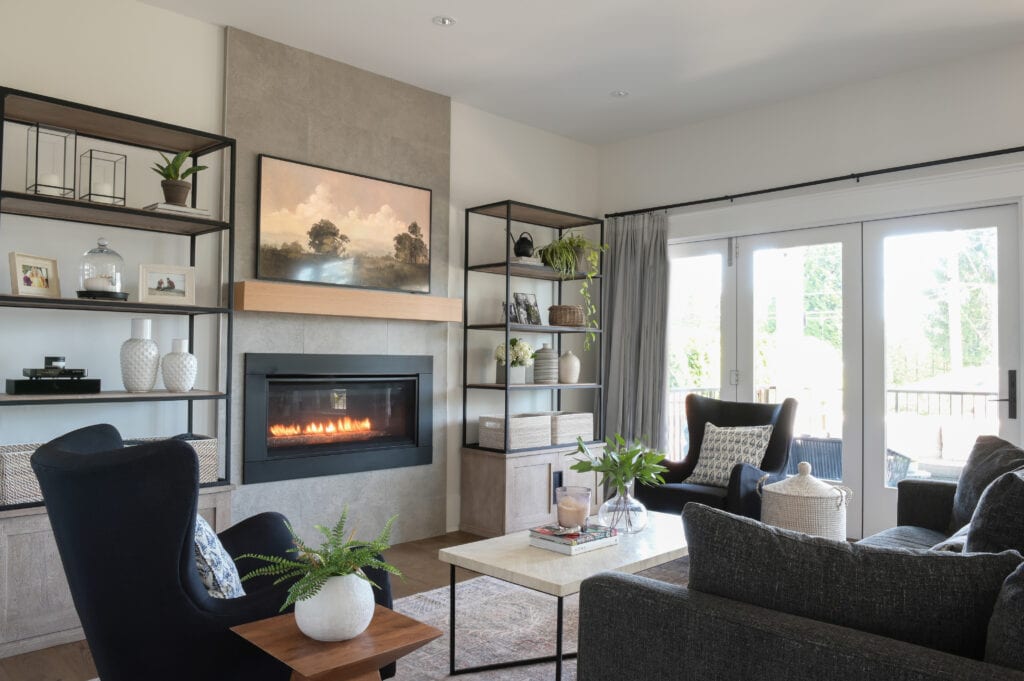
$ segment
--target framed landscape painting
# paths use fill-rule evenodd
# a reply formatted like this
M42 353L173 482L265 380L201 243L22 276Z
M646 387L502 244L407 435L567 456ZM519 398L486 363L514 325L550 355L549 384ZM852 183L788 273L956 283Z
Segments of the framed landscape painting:
M260 154L259 161L258 252L257 278L422 293L430 292L430 222L432 193L428 189L305 164Z

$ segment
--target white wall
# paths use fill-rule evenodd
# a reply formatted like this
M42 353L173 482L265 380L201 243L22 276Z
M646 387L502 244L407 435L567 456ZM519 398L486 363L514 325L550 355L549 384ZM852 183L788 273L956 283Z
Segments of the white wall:
M463 298L463 240L466 208L507 199L588 215L596 215L600 204L598 197L598 151L594 147L511 121L452 101L451 160L450 271L449 296ZM447 498L447 530L459 529L459 489L462 434L462 331L460 325L450 325L449 342L449 390ZM475 290L472 299L475 305L469 312L471 321L484 320L484 315L493 315L493 322L500 319L499 301L504 297L503 278L496 276L486 291ZM479 380L493 381L493 342L499 338L486 332L487 339L470 338L470 372L478 372ZM504 257L504 229L495 229L494 244L486 244ZM500 393L494 393L489 407L499 414L503 406L495 401ZM485 409L486 397L477 394L472 406ZM475 275L474 286L486 285L484 275ZM484 238L485 228L473 231L471 239ZM516 283L521 291L534 290L523 283ZM537 246L545 243L538 229Z
M963 60L875 79L800 98L796 98L602 147L600 186L602 208L611 212L649 207L873 169L1024 144L1024 90L1017 85L1024 71L1024 45Z

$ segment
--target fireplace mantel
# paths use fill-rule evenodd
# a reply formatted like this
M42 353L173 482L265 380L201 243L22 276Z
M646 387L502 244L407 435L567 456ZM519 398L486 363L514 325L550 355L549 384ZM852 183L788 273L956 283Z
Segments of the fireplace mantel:
M352 288L285 283L268 281L250 280L235 283L235 309L245 311L409 320L439 322L462 322L462 299L416 294L396 293Z

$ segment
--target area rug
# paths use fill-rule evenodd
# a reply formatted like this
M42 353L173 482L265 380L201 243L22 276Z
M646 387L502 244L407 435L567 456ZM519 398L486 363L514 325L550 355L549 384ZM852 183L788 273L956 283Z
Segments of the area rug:
M489 577L482 576L457 584L456 666L461 668L530 657L554 655L556 622L556 598ZM449 678L449 587L444 587L397 600L394 605L395 610L441 629L445 633L438 639L399 660L396 681L431 681ZM554 678L554 663L541 664L462 675L458 677L467 681L548 681ZM681 585L688 583L689 559L685 557L639 573L644 576ZM564 600L564 645L566 653L576 649L578 613L578 594ZM576 660L566 660L563 665L563 681L576 681Z

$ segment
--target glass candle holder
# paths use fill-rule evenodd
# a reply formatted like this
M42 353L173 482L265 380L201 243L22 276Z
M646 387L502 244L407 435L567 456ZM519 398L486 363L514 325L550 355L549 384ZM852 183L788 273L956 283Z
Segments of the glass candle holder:
M556 488L555 492L558 524L561 528L581 530L586 527L590 509L592 490L587 487L567 486Z
M80 156L80 169L81 187L79 193L79 198L93 202L125 206L126 155L94 149L89 149Z
M33 125L28 128L26 177L26 191L30 193L73 198L75 191L75 166L74 159L77 134L72 130L40 125Z

